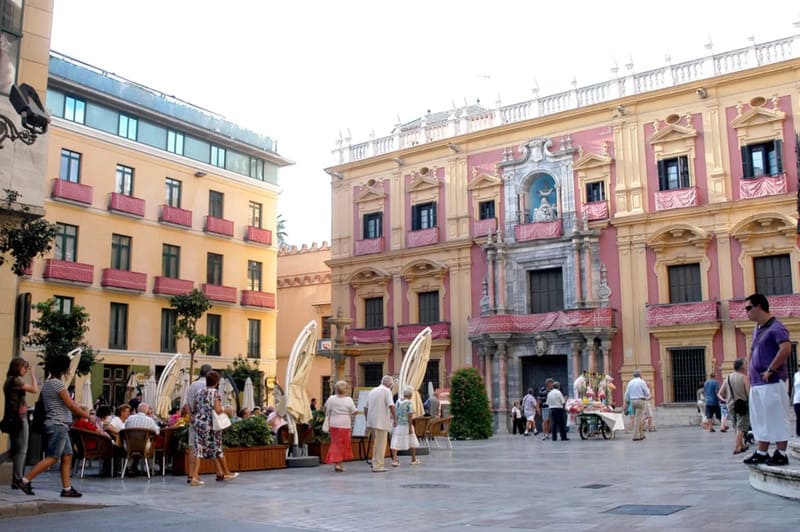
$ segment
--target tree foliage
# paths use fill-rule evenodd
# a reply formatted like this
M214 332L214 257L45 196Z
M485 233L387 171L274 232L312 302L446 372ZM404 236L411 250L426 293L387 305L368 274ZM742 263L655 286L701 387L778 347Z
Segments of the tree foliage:
M454 372L451 377L450 398L451 403L450 408L453 418L450 428L450 436L456 439L486 439L492 436L493 432L492 423L492 414L482 378L478 371L474 368L465 368Z
M73 305L69 313L65 313L56 307L56 300L51 298L43 302L36 303L33 307L39 314L39 318L31 321L34 330L29 336L29 344L40 346L44 349L38 356L42 359L40 363L44 368L46 374L50 372L50 364L54 357L66 355L70 351L78 347L83 348L77 373L83 375L89 372L97 359L98 353L85 342L84 335L89 330L88 323L91 319L83 306Z
M248 377L250 378L253 384L254 397L257 405L260 406L260 402L263 398L263 390L264 382L263 375L258 366L258 361L254 361L253 366L247 358L239 357L232 362L234 363L226 368L226 372L234 381L239 391L243 391Z
M18 192L10 189L4 189L6 196L5 200L2 204L2 209L20 214L21 219L3 223L0 227L0 266L9 260L8 255L13 259L12 272L20 277L30 266L37 255L43 255L51 249L57 226L48 222L44 218L31 215L27 204L16 208L15 204L21 196Z
M193 375L195 353L199 350L204 354L217 339L212 336L201 334L197 331L197 322L212 306L208 297L196 288L191 292L186 294L171 296L169 305L176 310L177 318L174 333L176 340L185 337L189 343L188 349L190 357L190 375Z
M277 217L277 236L279 247L282 248L286 247L288 244L287 242L288 234L286 230L286 220L281 213Z

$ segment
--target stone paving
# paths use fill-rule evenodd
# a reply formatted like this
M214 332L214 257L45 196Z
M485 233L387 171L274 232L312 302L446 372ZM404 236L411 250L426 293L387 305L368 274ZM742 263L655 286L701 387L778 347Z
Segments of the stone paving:
M744 455L732 456L733 433L707 433L696 427L668 427L649 434L643 442L631 442L629 434L617 433L618 439L581 441L573 431L567 443L500 434L487 441L454 442L454 450L433 449L418 468L408 465L409 457L401 458L402 466L384 473L371 473L364 462L348 463L346 473L334 473L331 466L244 473L235 482L215 483L213 476L205 476L206 486L190 488L183 477L107 479L92 477L74 481L85 496L78 501L58 498L59 481L55 471L35 479L36 496L30 497L0 486L0 530L100 529L113 522L113 530L254 530L315 530L326 531L395 528L414 530L535 530L604 531L622 528L657 530L799 530L798 502L754 491L748 484L748 468L740 462ZM38 514L62 502L96 506L70 512ZM668 515L652 515L660 510L674 511Z

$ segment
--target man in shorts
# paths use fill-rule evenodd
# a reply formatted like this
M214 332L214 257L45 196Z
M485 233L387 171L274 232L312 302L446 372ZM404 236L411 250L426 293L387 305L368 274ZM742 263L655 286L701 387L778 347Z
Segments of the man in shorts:
M550 417L550 412L547 400L548 393L553 390L554 381L552 378L548 378L544 387L540 390L539 399L539 407L542 420L544 437L543 440L549 440L551 436Z
M523 411L523 415L526 420L526 426L524 436L530 436L530 432L533 431L534 435L537 434L535 426L535 418L537 407L537 402L535 397L533 388L529 388L526 395L524 396L522 401Z

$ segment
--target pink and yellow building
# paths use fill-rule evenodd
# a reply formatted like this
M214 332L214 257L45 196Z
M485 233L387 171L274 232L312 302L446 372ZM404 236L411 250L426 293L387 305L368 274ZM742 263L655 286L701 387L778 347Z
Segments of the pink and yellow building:
M336 147L338 163L327 170L332 177L333 229L331 249L332 305L354 321L347 332L347 377L360 386L374 384L382 373L398 373L401 357L416 332L429 325L435 333L427 381L443 387L454 370L471 366L480 368L498 420L530 386L541 387L548 376L570 384L581 371L608 374L620 385L638 368L652 385L657 405L686 406L694 402L697 383L713 371L728 373L736 357L747 356L752 328L743 311L744 297L756 291L769 295L773 313L787 324L793 338L800 338L800 253L798 249L798 137L800 114L800 35L640 73L630 72L603 83L498 108L468 106L397 125L390 136ZM622 385L612 399L620 405ZM663 416L682 409L660 409Z

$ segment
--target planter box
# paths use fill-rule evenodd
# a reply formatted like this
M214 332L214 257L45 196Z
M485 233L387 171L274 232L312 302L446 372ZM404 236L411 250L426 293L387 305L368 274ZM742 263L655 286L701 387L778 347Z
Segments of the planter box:
M360 439L355 438L351 440L351 444L353 455L352 461L360 461L372 456L372 442L370 442L369 448L365 449L367 446L367 439L365 439L362 447ZM318 443L308 443L308 452L309 456L318 456L321 464L324 464L330 446L330 442ZM391 456L389 441L387 441L387 446L385 456L387 457Z
M286 468L286 457L287 445L272 445L266 446L246 448L242 447L223 449L229 469L234 472L276 469ZM174 475L186 475L188 463L188 450L182 454L177 454L174 459L172 471ZM199 470L200 474L212 474L216 472L214 461L210 459L202 459Z

